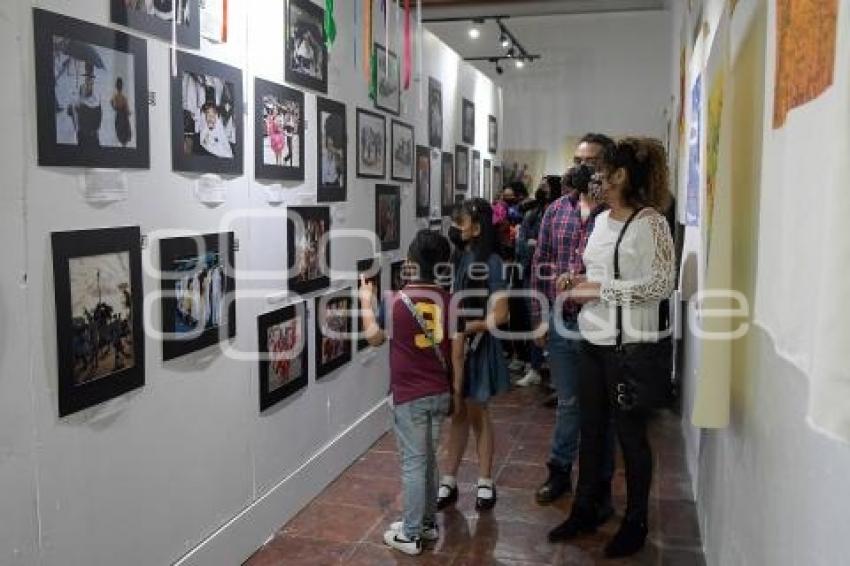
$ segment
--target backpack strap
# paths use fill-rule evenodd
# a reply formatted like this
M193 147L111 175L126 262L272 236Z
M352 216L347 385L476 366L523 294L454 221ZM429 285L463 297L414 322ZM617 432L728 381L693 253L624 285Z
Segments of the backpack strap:
M442 351L436 342L433 333L422 316L420 312L416 309L415 305L408 295L402 291L399 291L398 294L410 313L412 315L431 344L432 349L439 361L444 371L448 373L449 369L448 363Z

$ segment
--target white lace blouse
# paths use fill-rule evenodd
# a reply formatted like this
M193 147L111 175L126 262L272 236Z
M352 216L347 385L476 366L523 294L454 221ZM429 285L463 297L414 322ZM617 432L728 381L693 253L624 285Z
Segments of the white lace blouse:
M579 327L584 338L597 345L614 345L616 341L616 305L623 306L623 343L630 343L657 340L659 302L671 295L675 282L674 247L667 220L654 209L644 209L629 226L620 245L619 255L620 279L614 280L614 247L625 222L610 218L610 211L602 212L596 220L594 229L589 238L583 257L589 281L601 283L601 299L584 305L579 315Z

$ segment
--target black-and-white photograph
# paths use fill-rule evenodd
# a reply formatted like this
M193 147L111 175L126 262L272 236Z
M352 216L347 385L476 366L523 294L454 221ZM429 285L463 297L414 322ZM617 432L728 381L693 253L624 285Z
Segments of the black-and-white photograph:
M475 144L475 107L474 103L464 98L462 101L462 142L469 144Z
M471 177L471 197L483 197L481 182L481 156L479 150L473 150L472 154Z
M414 129L409 125L393 120L391 120L391 178L396 181L409 182L413 181L414 171Z
M296 90L257 78L255 82L255 176L260 179L281 180L304 180L304 94Z
M382 252L395 250L399 248L401 238L400 187L392 185L376 185L375 215L375 232L380 243Z
M490 115L488 118L488 150L491 154L495 154L498 149L498 125L497 120L494 116Z
M375 47L377 64L377 89L375 103L376 108L398 115L400 114L401 102L400 64L397 55L383 46L376 43Z
M489 201L492 201L492 190L491 177L492 173L491 168L491 161L486 159L483 162L483 181L482 192L483 198Z
M285 78L287 82L305 87L323 93L327 93L328 52L324 39L324 27L325 11L309 0L288 0L285 63Z
M416 214L418 218L424 218L430 216L431 196L431 148L423 146L417 146L416 151Z
M328 207L290 207L288 211L287 230L287 254L289 274L289 290L295 293L308 293L328 287L330 281L329 274L331 263L329 234L331 227L330 211Z
M443 130L443 111L442 88L440 81L429 76L428 105L429 145L434 148L442 150Z
M357 133L357 177L381 179L386 178L386 118L382 115L358 108L356 117Z
M317 120L318 124L317 147L317 168L319 179L317 190L317 202L337 202L346 200L347 184L347 142L346 109L345 105L328 99L317 98Z
M441 194L441 212L443 216L450 216L453 210L455 198L455 178L454 161L452 153L442 153Z
M197 49L200 45L200 33L199 0L110 0L110 16L113 23L126 26L152 35L170 42L175 31L178 45Z
M117 167L147 168L149 164L148 91L146 46L144 41L107 28L41 10L34 9L36 65L39 165L56 166Z
M469 150L467 146L457 145L455 149L456 169L456 190L459 192L466 192L469 187Z

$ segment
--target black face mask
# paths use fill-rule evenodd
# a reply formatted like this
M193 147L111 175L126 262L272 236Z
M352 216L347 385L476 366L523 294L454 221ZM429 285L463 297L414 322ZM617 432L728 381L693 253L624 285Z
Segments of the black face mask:
M462 237L462 233L461 229L456 226L450 226L448 232L448 237L451 243L455 245L456 247L461 248L465 247L465 242Z

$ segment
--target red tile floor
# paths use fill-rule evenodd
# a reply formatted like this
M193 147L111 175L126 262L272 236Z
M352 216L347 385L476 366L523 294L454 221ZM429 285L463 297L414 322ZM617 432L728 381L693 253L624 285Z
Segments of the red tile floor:
M533 492L546 476L546 464L555 411L539 406L544 394L540 389L516 390L493 402L492 411L496 432L495 468L499 499L494 511L480 515L474 508L474 483L477 477L476 457L472 440L459 473L461 496L455 508L440 514L441 539L416 558L407 557L382 545L382 535L388 524L400 518L401 504L399 470L394 437L389 432L247 561L244 566L359 564L366 565L401 564L466 566L477 565L578 565L605 564L601 549L617 528L619 517L608 522L597 534L568 544L548 544L546 533L565 518L571 502L569 495L548 508L536 505ZM691 498L678 419L670 414L657 418L652 427L655 473L651 504L650 533L646 548L633 558L609 563L634 565L695 566L704 564L694 502ZM614 484L615 506L622 513L625 493L623 470L620 461Z

